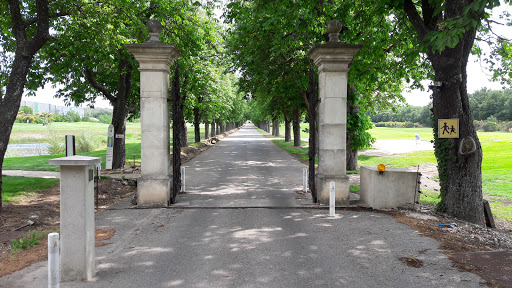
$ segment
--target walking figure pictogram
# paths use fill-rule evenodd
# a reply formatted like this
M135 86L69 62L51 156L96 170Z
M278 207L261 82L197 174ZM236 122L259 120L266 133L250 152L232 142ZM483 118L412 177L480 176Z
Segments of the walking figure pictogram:
M455 127L452 125L450 129L450 136L452 133L456 133Z
M443 128L443 132L442 133L444 136L445 132L449 134L451 134L449 130L448 131L449 125L448 127L447 122L444 122L444 124L442 128ZM455 130L453 127L452 125L452 129Z

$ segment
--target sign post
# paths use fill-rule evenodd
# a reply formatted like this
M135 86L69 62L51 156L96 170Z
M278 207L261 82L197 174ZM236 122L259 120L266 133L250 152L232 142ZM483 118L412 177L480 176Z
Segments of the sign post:
M460 119L457 118L453 119L438 119L438 138L459 138L459 120Z
M108 137L107 141L106 158L105 170L111 170L112 168L113 156L113 152L114 132L114 127L111 123L108 128Z

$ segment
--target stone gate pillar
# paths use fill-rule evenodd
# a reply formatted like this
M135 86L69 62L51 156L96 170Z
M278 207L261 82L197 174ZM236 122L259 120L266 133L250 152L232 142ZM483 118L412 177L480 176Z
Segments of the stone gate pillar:
M159 21L151 20L148 24L150 35L149 41L139 44L129 44L125 45L139 63L140 79L140 102L141 124L141 178L138 178L137 189L138 206L166 206L170 197L171 184L170 169L170 141L169 96L169 85L170 67L181 54L175 46L162 43L159 39L159 34L163 27Z
M347 98L347 76L350 64L356 54L362 46L358 45L349 45L339 41L339 33L341 29L341 23L337 20L331 20L327 26L330 39L327 43L315 46L308 52L308 56L313 60L319 71L319 94L320 98L319 109L319 132L318 171L316 175L317 196L319 203L329 204L329 182L335 182L336 205L349 205L349 182L346 173L346 150Z

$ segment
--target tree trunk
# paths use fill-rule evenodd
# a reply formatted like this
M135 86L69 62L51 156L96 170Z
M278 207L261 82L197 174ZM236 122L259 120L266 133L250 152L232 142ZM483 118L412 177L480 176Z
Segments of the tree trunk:
M215 137L216 133L215 129L216 125L215 124L215 120L212 120L211 125L211 137Z
M179 65L176 60L176 66L174 76L172 82L172 106L173 126L172 169L172 190L170 202L175 204L176 198L181 189L181 143L180 139L182 131L179 131L182 129L184 120L181 102L181 97L179 81Z
M195 107L193 110L194 114L194 129L195 141L196 143L201 142L200 127L200 117L199 108Z
M180 135L181 143L181 147L187 147L189 146L188 135L188 131L187 124L183 118L183 123ZM182 113L183 115L183 110Z
M205 132L204 136L205 140L209 138L209 121L207 120L206 119L204 123L205 127Z
M280 124L278 120L273 120L272 125L272 135L278 137L280 136L279 129Z
M291 140L291 122L289 118L287 113L285 112L283 112L285 121L285 142L290 142Z
M351 171L358 170L358 150L352 147L351 138L353 134L349 129L352 129L347 125L346 137L346 170ZM347 124L349 123L350 116L358 113L360 109L360 105L356 104L356 105L352 104L355 103L349 99L352 97L348 97L347 102ZM347 85L349 95L354 95L355 91L355 86Z
M441 51L428 51L427 56L431 63L434 70L434 81L441 81L442 87L433 87L433 103L435 154L437 159L441 190L441 201L436 208L451 215L479 225L484 225L481 166L482 158L482 149L473 124L467 92L467 63L475 38L476 30L468 28L454 48L446 47ZM417 32L418 42L422 43L429 32L438 28L438 21L443 21L460 18L463 14L465 2L457 1L447 1L444 6L444 13L443 18L431 16L422 18L419 14L415 3L410 0L405 0L403 7L404 11ZM438 119L458 119L459 123L458 132L459 138L439 139L438 134ZM430 1L423 0L421 5L423 14L434 11Z
M351 141L349 134L347 134L346 143L346 169L347 171L351 171L358 170L358 150L356 149L350 149Z
M125 163L126 159L125 142L126 122L128 115L128 109L126 109L126 103L118 100L114 104L113 114L112 119L112 124L114 127L114 135L112 169L120 169L124 168ZM124 137L118 137L115 135L121 135Z
M4 97L0 99L0 211L3 204L2 197L2 167L13 125L16 119L17 113L21 104L21 100L28 72L32 64L32 57L26 56L20 56L27 52L25 51L17 51L9 78Z
M92 70L85 67L84 73L89 84L92 88L103 94L105 98L107 98L113 107L113 111L112 124L114 128L113 163L112 164L112 169L123 169L126 159L125 144L126 120L130 112L135 112L138 104L133 107L128 107L132 86L132 75L133 67L130 62L123 57L124 50L119 50L120 58L118 66L118 92L116 96L109 92L105 86L97 82L95 78ZM122 138L119 138L114 135L122 135Z
M301 142L300 133L301 135L300 126L300 107L296 107L293 111L292 115L293 121L293 126L294 142L294 146L297 147L301 147Z
M484 225L481 166L482 158L482 148L473 124L466 87L467 79L466 68L467 58L460 60L460 56L449 52L456 49L448 49L439 56L430 57L434 68L436 81L442 81L443 85L440 90L433 92L433 101L435 150L438 166L442 196L438 208L448 214L476 224ZM438 129L442 129L437 125L439 119L453 119L458 117L459 123L458 132L460 138L444 139L438 138ZM474 143L468 150L459 154L459 148L463 144ZM461 61L465 65L460 65Z
M216 122L216 134L221 134L221 132L220 125L221 127L220 122L218 119Z
M37 29L33 29L34 25L28 25L21 11L26 8L17 1L8 1L12 27L11 31L16 41L16 49L4 95L0 99L0 211L3 205L2 196L2 168L4 159L13 125L20 107L22 95L27 81L27 76L31 68L34 55L43 47L50 38L49 29L50 20L48 10L48 0L42 0L35 3L37 13L36 17ZM26 37L30 34L30 38Z
M316 92L317 84L315 80L315 72L311 64L310 66L309 73L309 86L306 95L307 104L308 108L309 130L309 139L308 160L309 168L308 183L309 189L312 195L312 199L313 203L317 203L317 194L315 180L315 174L317 145L317 132L316 127L318 98Z

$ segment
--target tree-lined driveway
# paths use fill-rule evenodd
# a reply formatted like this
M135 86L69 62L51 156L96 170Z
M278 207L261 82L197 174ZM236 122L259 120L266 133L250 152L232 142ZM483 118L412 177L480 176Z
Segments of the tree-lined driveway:
M370 212L338 211L336 217L327 217L328 210L304 208L299 198L304 197L293 190L300 189L303 165L260 134L249 124L187 164L187 194L179 194L177 207L156 209L129 209L127 205L118 205L97 215L96 222L98 228L117 230L109 245L96 248L97 276L93 282L62 283L62 287L325 287L484 287L482 279L472 273L459 272L439 248L440 243L421 235L406 225L398 223L395 218L382 213ZM0 283L6 287L46 287L47 271L44 262L0 279Z

